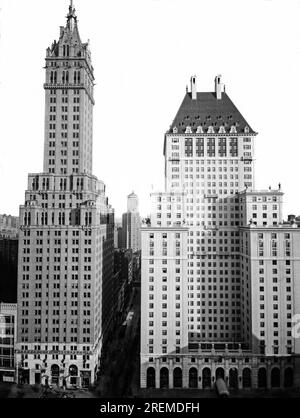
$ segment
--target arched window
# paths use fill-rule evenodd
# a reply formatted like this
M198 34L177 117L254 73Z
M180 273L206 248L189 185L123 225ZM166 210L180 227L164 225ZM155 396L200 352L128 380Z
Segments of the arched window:
M173 384L174 388L181 388L182 386L182 372L181 368L177 367L176 367L173 372Z
M78 371L78 367L75 365L70 365L69 369L70 383L70 384L75 385L77 384Z
M155 369L153 367L149 367L147 370L147 388L155 388Z
M280 369L276 367L274 367L271 372L271 386L272 388L276 388L280 387Z
M239 388L238 387L238 370L235 368L231 368L229 371L229 387L235 389Z
M77 376L78 374L78 367L75 365L70 365L69 370L70 377L71 376Z
M169 370L165 367L160 370L160 388L168 388L169 386Z
M210 368L207 367L203 369L202 374L202 389L211 388L211 372Z
M59 366L55 364L54 363L51 367L51 380L52 384L58 384L59 382Z
M216 381L219 377L220 378L224 379L224 369L222 367L218 367L216 370Z
M267 384L267 373L265 368L259 368L258 373L258 387L261 388L266 388Z
M248 368L244 368L243 371L242 376L242 380L243 388L251 388L251 370Z
M198 386L198 373L197 369L193 367L194 368L190 368L189 373L189 388L197 388Z

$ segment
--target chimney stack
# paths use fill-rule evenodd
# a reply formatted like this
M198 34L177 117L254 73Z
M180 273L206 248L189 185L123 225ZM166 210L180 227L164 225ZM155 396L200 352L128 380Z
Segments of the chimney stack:
M296 216L292 214L291 214L289 215L288 216L288 222L293 223L295 222Z
M197 88L196 81L196 77L195 75L191 77L191 90L192 100L196 100L197 98Z
M217 75L215 78L215 91L216 97L218 100L222 99L222 93L224 90L224 86L221 82L221 75Z

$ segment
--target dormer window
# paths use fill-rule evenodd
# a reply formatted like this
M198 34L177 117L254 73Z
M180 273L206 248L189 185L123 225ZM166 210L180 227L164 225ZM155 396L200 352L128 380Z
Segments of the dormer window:
M185 132L186 133L192 133L192 130L190 126L187 126Z
M245 133L249 133L249 131L250 131L248 126L245 126L244 131Z
M213 126L209 126L208 129L208 133L214 133L214 129Z
M230 129L230 133L232 134L233 133L237 133L236 127L232 125Z
M197 129L196 133L201 133L202 134L203 133L203 129L202 126L198 126Z
M173 128L173 133L176 133L174 134L178 133L178 130L176 126L174 127Z
M221 127L220 125L219 132L220 133L226 133L225 128L223 125Z

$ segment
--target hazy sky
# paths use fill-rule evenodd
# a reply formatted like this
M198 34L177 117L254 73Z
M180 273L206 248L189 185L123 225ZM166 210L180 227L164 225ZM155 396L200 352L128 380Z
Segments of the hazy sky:
M191 75L196 74L198 79L198 91L213 91L214 75L222 74L227 93L253 129L259 133L256 140L256 188L277 187L279 181L285 193L284 214L293 213L300 214L299 182L300 178L300 0L74 0L79 22L79 29L82 41L90 40L95 77L94 138L93 173L106 183L108 197L118 216L126 209L126 196L134 190L140 198L140 212L144 215L149 212L151 185L156 189L164 189L163 136L180 106ZM65 25L69 0L0 0L0 194L0 213L18 214L18 206L23 203L28 173L41 172L43 165L44 119L44 62L46 48L59 36L59 26Z

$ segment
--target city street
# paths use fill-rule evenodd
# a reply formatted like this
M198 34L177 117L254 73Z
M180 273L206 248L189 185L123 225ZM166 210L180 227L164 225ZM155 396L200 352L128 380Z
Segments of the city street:
M112 336L104 350L105 354L102 360L100 379L94 390L90 391L81 389L71 390L66 391L66 397L83 398L108 397L121 397L132 396L133 390L136 391L136 380L138 383L139 347L140 303L140 287L133 287L126 310L124 313L125 318L131 313L132 319L128 319L126 330L123 337L121 331L123 321L115 327ZM9 384L0 384L0 398L39 398L41 397L54 398L62 397L63 393L62 389L49 390L46 396L43 396L43 388L40 386Z
M68 390L64 392L60 389L50 390L48 391L47 395L43 396L43 388L40 386L34 386L26 384L22 385L14 384L6 384L0 383L0 398L42 398L40 397L49 398L96 398L95 394L87 390L75 389L77 390Z
M140 287L133 287L131 296L127 307L126 314L133 312L132 319L128 321L125 333L122 337L121 332L121 324L115 328L112 339L109 341L109 345L105 351L106 355L103 359L100 380L95 390L96 396L105 397L116 397L131 396L134 383L132 382L138 365L139 353L139 335L140 313Z

